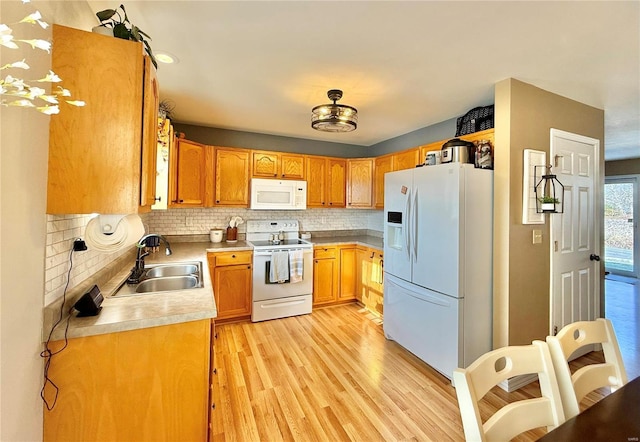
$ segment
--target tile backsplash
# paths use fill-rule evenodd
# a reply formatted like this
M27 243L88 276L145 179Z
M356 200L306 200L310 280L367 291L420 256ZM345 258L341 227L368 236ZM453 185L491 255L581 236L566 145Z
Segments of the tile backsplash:
M147 215L146 221L151 231L169 235L208 234L211 228L226 228L232 216L241 216L244 220L253 219L265 220L270 219L298 219L301 231L325 231L366 229L383 232L383 210L327 209L310 209L302 211L264 211L241 208L194 208L192 209L175 209L164 211L155 211ZM245 233L246 224L241 224L237 231Z
M70 256L75 238L84 238L85 229L87 224L95 215L47 215L47 228L45 274L45 297L44 304L48 305L62 296L67 282L67 276L70 266ZM69 279L68 290L90 277L128 251L127 249L112 253L103 253L89 249L85 251L74 252L72 256L73 266Z
M193 209L175 209L153 212L141 215L146 231L168 235L182 235L207 234L211 228L225 228L232 216L239 216L245 219L297 219L300 223L301 231L337 231L366 229L383 232L383 210L331 209L311 209L303 211L259 211L242 208L195 208ZM70 254L75 238L84 238L86 225L94 215L47 215L46 261L45 270L45 306L62 297L66 285L70 262ZM69 280L67 291L89 278L130 250L128 249L112 253L98 252L90 249L73 253L73 267ZM246 224L239 226L239 232L244 233Z

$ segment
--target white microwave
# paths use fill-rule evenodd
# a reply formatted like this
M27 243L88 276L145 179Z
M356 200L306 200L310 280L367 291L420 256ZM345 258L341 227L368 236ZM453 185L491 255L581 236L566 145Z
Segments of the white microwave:
M307 185L307 181L269 179L253 178L251 181L251 194L250 209L257 210L302 210L306 209Z

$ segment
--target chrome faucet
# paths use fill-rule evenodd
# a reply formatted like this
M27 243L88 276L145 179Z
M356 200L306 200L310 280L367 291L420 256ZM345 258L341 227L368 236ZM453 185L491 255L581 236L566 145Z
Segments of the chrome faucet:
M131 271L131 273L127 280L127 283L132 284L137 284L140 280L142 273L144 272L145 264L144 258L149 255L150 252L144 250L151 247L154 251L158 248L160 241L165 242L165 252L167 256L171 255L172 251L169 243L165 237L159 234L152 233L143 236L136 245L137 249L137 255L134 268ZM153 239L153 241L148 241L148 239Z

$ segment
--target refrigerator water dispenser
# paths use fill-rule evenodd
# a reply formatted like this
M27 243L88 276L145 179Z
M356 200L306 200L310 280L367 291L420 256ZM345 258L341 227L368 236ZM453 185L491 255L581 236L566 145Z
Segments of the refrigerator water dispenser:
M387 244L391 247L398 250L402 250L404 246L403 243L403 239L402 230L403 226L402 221L402 212L393 212L389 211L387 215L387 229L385 237Z

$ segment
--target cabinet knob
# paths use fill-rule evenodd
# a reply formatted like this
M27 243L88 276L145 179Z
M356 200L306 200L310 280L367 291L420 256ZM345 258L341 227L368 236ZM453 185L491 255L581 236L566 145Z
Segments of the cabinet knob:
M283 179L285 176L285 174L282 174Z
M329 205L332 205L332 202L330 202Z
M251 269L251 266L247 266L247 269Z
M326 204L324 203L326 202L322 202L322 205Z
M161 196L157 197L156 198L155 196L154 201L160 202L161 200Z
M236 255L234 254L233 253L232 258L236 258Z
M216 203L220 203L220 201L218 200L216 200Z
M214 368L213 370L213 374L217 374L217 368Z
M184 201L185 200L181 199L177 201L180 203L183 203Z
M215 409L215 404L214 402L211 406L212 409Z
M374 257L375 256L375 252L372 252L370 258L370 259Z
M277 173L274 173L273 176L276 177L277 177Z

